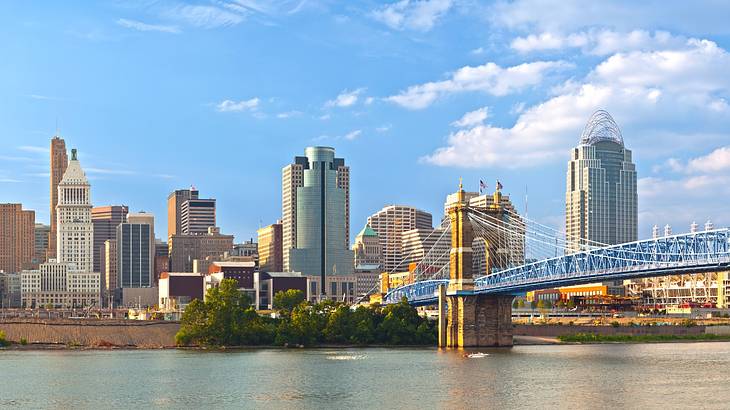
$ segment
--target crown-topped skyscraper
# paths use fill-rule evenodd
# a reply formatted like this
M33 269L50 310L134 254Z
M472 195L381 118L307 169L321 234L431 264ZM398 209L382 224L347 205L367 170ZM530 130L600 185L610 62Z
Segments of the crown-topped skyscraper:
M93 272L93 226L91 218L91 212L92 208L89 182L78 161L76 149L73 149L71 159L61 181L58 186L57 223L58 234L57 239L57 262L72 264L81 272Z

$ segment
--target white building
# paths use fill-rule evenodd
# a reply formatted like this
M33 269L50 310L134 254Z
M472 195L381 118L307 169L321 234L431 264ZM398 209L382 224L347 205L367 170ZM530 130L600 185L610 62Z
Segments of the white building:
M45 263L41 264L38 270L22 271L21 276L21 296L22 306L28 308L41 307L49 305L55 308L67 308L91 306L98 305L99 301L100 278L98 273L84 272L76 270L71 264L57 262L52 259Z
M23 306L28 307L51 305L55 307L76 307L100 305L100 274L93 271L93 226L91 216L92 208L89 183L77 158L77 151L73 149L71 158L61 181L58 185L58 202L56 208L57 234L57 258L40 265L39 269L21 272L21 297Z

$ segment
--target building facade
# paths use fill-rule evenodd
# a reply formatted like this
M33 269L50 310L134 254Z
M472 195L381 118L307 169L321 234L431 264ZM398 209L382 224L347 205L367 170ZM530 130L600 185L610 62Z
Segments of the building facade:
M118 273L118 266L117 259L118 255L117 250L117 243L116 239L111 239L104 242L103 251L101 254L102 259L101 266L100 278L102 286L104 303L110 306L115 295L115 291L119 288Z
M90 185L83 171L77 158L76 150L74 149L66 171L58 187L57 224L58 233L57 244L57 262L73 264L78 272L94 272L93 256L93 226L91 218L91 200Z
M378 267L382 266L382 250L378 234L367 224L358 234L356 237L352 248L354 253L354 262L355 266L362 265L377 265Z
M59 196L58 187L66 171L68 164L68 159L65 141L58 136L54 136L51 141L50 148L50 230L48 242L49 246L45 260L57 257L57 208Z
M610 115L604 111L596 111L588 122L582 134L579 145L571 151L571 159L568 163L566 199L566 233L569 250L574 252L588 249L593 246L610 245L637 241L638 213L637 177L631 151L625 148L620 130Z
M40 265L39 269L23 271L21 275L21 290L22 306L28 308L43 307L47 306L55 308L69 308L95 306L99 306L100 300L100 278L99 273L86 272L77 270L73 264L56 262L54 259Z
M282 224L279 220L277 223L266 226L257 230L258 243L259 270L267 272L281 272L284 270L283 263L283 241Z
M180 225L182 234L195 235L207 234L208 228L216 226L216 199L203 199L197 198L197 191L194 191L194 198L191 193L191 198L183 202L180 208Z
M0 204L0 270L9 273L18 273L24 270L33 268L35 260L36 249L35 246L35 211L23 210L21 204Z
M168 206L167 213L168 221L168 236L182 234L182 226L181 228L182 221L181 214L182 204L189 199L198 197L198 191L193 187L190 189L176 190L169 194L167 202Z
M105 241L116 238L117 226L126 220L128 212L128 207L124 205L110 206L93 207L91 213L93 228L93 232L94 272L102 272L101 257L104 248Z
M403 250L402 241L402 232L414 229L432 229L432 215L429 213L410 206L390 205L385 207L376 213L367 218L367 223L378 235L381 244L382 260L382 269L386 272L391 272L399 270L405 270L407 267L407 262L403 261L406 255Z
M193 272L193 264L194 260L204 260L209 257L219 257L232 249L234 236L230 235L222 235L218 228L209 228L207 235L172 235L168 242L170 267L169 271L174 272Z
M335 150L330 147L307 147L304 156L295 158L295 164L302 166L302 185L296 188L296 208L283 209L284 219L283 223L291 223L293 219L289 215L296 214L296 241L293 246L283 251L288 253L288 270L311 276L316 275L324 282L324 277L332 275L351 275L353 271L353 251L348 247L349 193L349 170L345 165L344 159L335 157ZM288 167L284 168L285 179L283 189L285 197L293 184L287 183L286 176ZM282 227L282 232L292 232L292 228ZM328 289L321 289L324 296Z
M117 271L118 281L117 286L120 288L144 288L153 286L154 282L153 277L154 262L151 250L150 242L152 237L150 233L152 227L148 224L134 223L122 223L117 228L116 238L117 258Z
M34 264L34 268L38 267L40 263L46 262L46 257L49 245L50 229L51 229L50 225L40 223L36 223L34 228L35 236L35 247Z

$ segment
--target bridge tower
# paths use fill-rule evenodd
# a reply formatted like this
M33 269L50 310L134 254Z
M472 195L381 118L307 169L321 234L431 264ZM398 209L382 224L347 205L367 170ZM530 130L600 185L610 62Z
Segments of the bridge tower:
M448 287L442 287L439 291L439 346L451 348L497 346L513 346L511 315L512 296L475 294L474 289L474 279L472 269L472 242L474 238L472 224L469 218L470 209L460 180L456 201L447 208L451 226L450 279Z

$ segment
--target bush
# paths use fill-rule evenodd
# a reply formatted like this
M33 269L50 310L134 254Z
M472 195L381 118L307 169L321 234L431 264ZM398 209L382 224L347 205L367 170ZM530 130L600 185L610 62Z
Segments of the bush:
M0 347L5 347L9 345L10 344L6 339L5 333L4 332L0 330Z
M28 344L28 342L26 338L25 337L21 337L20 341L19 342L20 344L24 346Z
M619 327L620 327L620 323L617 321L613 321L612 323L611 321L611 326L616 328Z

